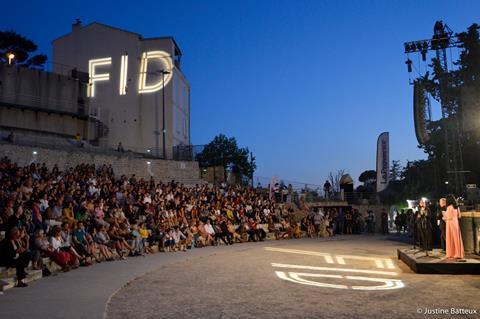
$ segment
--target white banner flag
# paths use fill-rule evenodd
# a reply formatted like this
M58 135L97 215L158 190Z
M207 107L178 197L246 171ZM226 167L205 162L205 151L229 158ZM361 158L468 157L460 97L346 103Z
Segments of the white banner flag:
M377 161L376 165L377 179L377 192L383 191L388 185L390 177L389 174L389 132L384 132L379 135L377 143Z

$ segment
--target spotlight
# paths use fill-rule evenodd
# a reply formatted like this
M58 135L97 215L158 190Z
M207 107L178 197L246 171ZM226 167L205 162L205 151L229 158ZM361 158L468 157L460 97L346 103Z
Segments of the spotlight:
M426 61L426 57L427 51L426 50L422 50L421 53L422 57L422 61Z
M151 162L149 161L146 162L147 165L151 165Z
M39 153L37 151L33 151L32 153L33 155L37 155Z
M412 71L412 61L408 58L406 62L404 63L407 64L408 72L411 73Z

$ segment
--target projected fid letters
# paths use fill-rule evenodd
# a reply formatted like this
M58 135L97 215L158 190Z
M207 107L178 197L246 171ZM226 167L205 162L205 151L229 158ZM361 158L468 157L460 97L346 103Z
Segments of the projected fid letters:
M326 288L345 289L374 291L372 290L388 290L399 289L405 287L404 283L398 279L387 278L399 275L394 271L362 269L360 268L350 268L300 265L294 264L271 263L271 267L284 269L288 271L282 271L276 270L275 274L279 279L299 284ZM373 263L377 269L394 269L395 267L392 261L388 258L347 255L332 255L328 253L270 247L265 247L265 250L270 251L284 253L305 255L322 257L325 263L329 265L347 265L346 260ZM315 280L321 278L335 279L339 283L328 283ZM363 282L367 285L353 285L354 282ZM305 270L312 271L316 271L316 273L304 272ZM379 275L382 277L371 277L371 275ZM375 283L378 285L368 285L369 283ZM360 276L351 274L362 274ZM302 272L295 271L300 269Z
M149 61L157 60L162 66L162 70L166 71L171 71L173 68L173 64L169 54L164 51L149 51L142 54L139 71L138 92L140 94L157 92L170 82L172 76L172 72L163 74L158 80L152 84L147 84L147 75L151 73L155 75L158 74L154 71L161 71L161 70L157 70L149 72L148 67ZM88 96L92 98L95 97L96 89L96 83L110 80L110 73L97 73L96 68L110 66L112 63L112 57L106 57L102 58L89 60L88 64L89 80ZM119 95L126 95L127 91L128 73L128 55L122 55L120 61L120 68L119 91Z

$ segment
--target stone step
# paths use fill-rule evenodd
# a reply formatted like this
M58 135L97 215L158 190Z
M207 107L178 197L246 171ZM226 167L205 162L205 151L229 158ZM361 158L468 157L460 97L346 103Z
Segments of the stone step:
M10 277L0 279L0 291L5 291L14 287L15 287L16 283L16 277L15 275ZM40 270L27 270L28 275L27 276L24 280L25 284L42 278L42 271Z
M0 270L0 280L2 280L4 278L8 278L14 276L16 272L15 268L9 268L1 267Z

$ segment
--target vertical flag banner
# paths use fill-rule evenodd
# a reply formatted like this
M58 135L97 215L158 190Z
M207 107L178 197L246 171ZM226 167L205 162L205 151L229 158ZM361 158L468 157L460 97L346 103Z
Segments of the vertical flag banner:
M377 192L383 191L388 185L390 177L389 174L389 132L384 132L379 135L377 142L377 157L376 161L377 183L377 187L376 185Z

